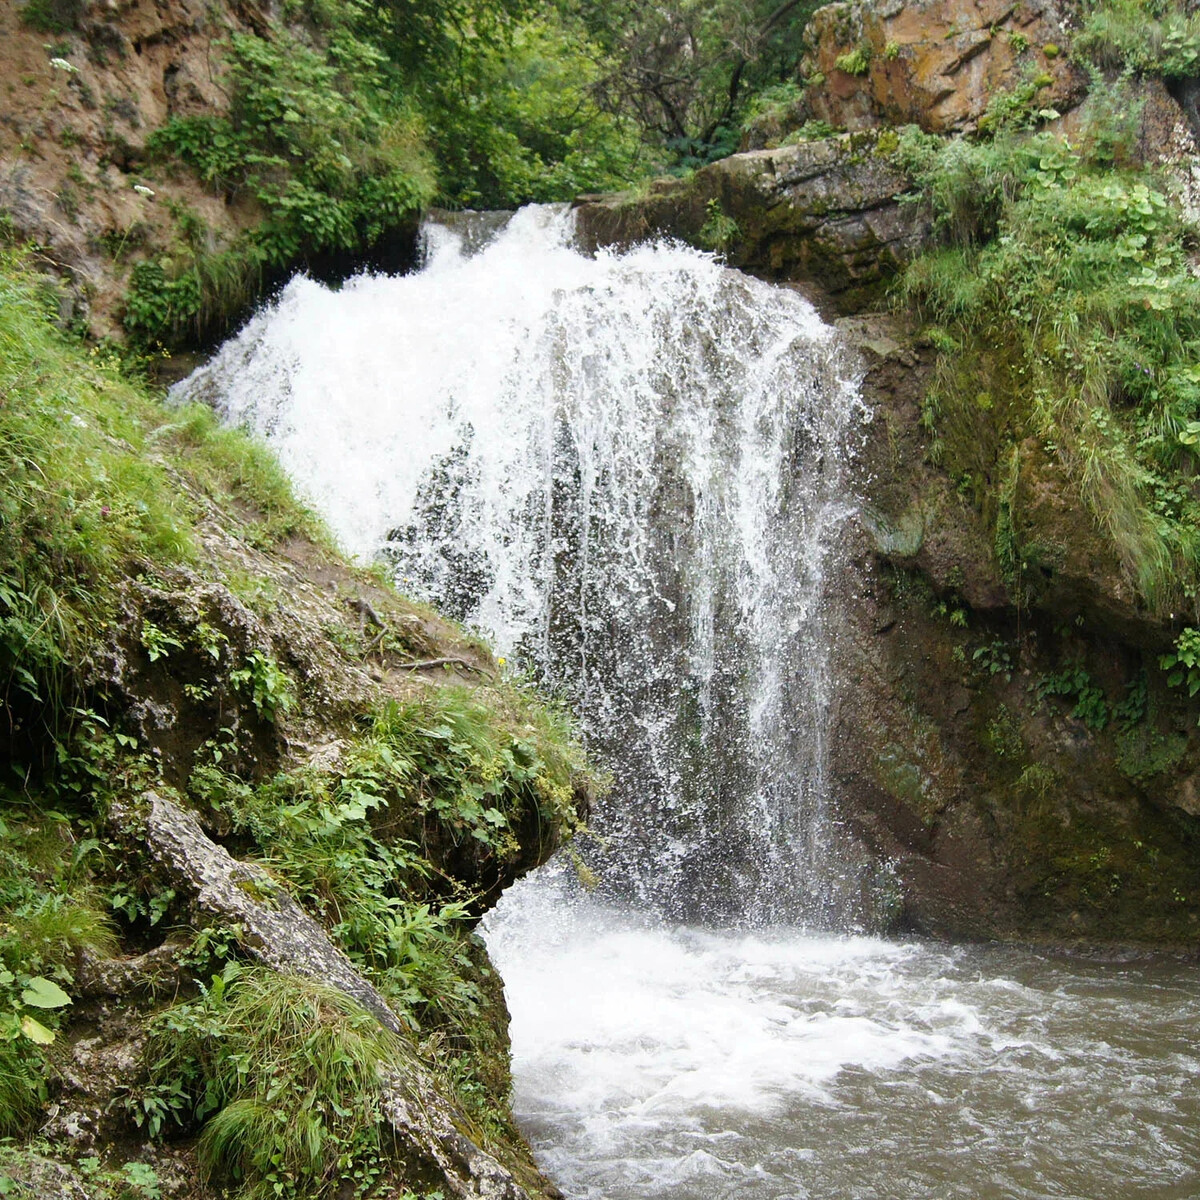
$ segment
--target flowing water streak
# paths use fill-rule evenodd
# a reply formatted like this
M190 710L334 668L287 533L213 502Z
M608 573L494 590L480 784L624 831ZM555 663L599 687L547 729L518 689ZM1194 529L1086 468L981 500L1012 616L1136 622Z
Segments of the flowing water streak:
M601 865L607 884L660 911L718 921L830 921L850 907L858 883L846 868L827 808L822 717L828 703L827 636L821 600L833 531L846 514L840 465L859 402L833 332L797 294L748 279L685 247L656 245L590 258L572 249L570 216L557 209L530 208L485 242L487 230L428 228L426 266L412 277L357 277L336 293L300 278L181 390L268 437L291 475L353 552L389 556L404 587L492 634L501 652L527 661L579 711L591 745L617 780L613 801L598 821L611 846ZM465 253L464 236L485 244Z

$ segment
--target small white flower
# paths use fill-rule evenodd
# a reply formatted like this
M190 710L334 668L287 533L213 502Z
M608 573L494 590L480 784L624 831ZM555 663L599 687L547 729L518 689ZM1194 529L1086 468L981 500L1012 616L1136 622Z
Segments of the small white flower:
M78 73L78 68L65 59L60 57L53 57L48 61L51 68L69 73Z
M133 190L140 195L147 198L153 198L155 194L154 190L144 185L138 184L133 185Z

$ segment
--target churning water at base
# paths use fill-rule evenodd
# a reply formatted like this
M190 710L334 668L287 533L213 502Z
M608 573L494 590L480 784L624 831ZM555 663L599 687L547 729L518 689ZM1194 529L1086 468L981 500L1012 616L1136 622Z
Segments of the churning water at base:
M511 889L486 931L513 1009L515 1108L547 1171L572 1199L1015 1200L1178 1200L1200 1196L1200 970L1192 966L1093 966L1009 949L957 948L805 934L793 927L853 922L864 874L853 866L826 791L824 733L831 623L822 599L844 517L843 448L855 429L856 391L832 333L799 296L746 279L689 249L657 245L590 259L571 248L566 215L542 208L491 224L431 230L427 267L405 279L358 278L336 293L301 278L181 390L261 432L349 549L389 559L406 588L491 631L498 645L572 700L595 752L615 773L613 803L596 821L610 845L598 863L608 891L588 897L557 867Z
M551 879L519 883L488 919L488 948L505 980L512 1018L516 1113L545 1170L572 1200L1035 1200L1195 1200L1200 1190L1200 969L1175 963L1099 964L1002 947L957 947L771 930L736 932L663 925L599 902L566 903Z

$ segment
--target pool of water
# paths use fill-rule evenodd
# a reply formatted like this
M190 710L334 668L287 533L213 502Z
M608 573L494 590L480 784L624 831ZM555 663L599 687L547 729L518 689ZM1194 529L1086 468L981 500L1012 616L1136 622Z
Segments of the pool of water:
M551 873L518 884L487 921L487 943L504 978L511 1011L516 1114L546 1173L571 1197L623 1200L639 1197L875 1200L1076 1197L1087 1200L1200 1197L1200 966L1174 961L1101 962L1012 948L816 935L793 931L724 932L655 924L574 893Z

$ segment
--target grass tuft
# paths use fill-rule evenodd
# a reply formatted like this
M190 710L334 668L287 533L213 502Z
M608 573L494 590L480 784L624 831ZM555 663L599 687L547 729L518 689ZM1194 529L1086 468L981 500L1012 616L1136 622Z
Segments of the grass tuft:
M1086 507L1144 602L1160 613L1196 596L1200 580L1200 505L1192 483L1200 464L1200 283L1189 269L1186 230L1177 204L1148 170L1115 168L1112 153L1120 138L1086 128L1082 150L1056 135L1009 128L987 141L939 140L909 128L900 139L898 159L914 175L943 244L915 261L900 282L899 295L930 319L953 351L943 355L926 420L949 469L977 480L1000 477L997 464L1015 443L1037 436L1068 470ZM979 411L990 411L981 437ZM1107 110L1100 105L1092 116L1102 122Z
M383 1175L386 1128L381 1109L381 1075L410 1059L411 1049L345 994L318 983L258 969L233 969L218 977L197 1001L168 1010L152 1028L149 1049L151 1085L174 1097L176 1118L183 1122L204 1122L197 1146L200 1164L212 1182L232 1185L239 1197L365 1195Z

